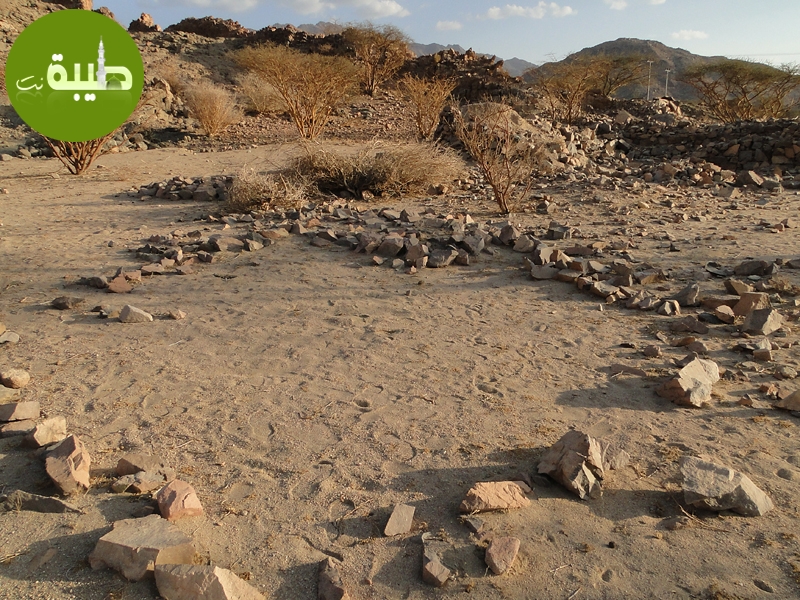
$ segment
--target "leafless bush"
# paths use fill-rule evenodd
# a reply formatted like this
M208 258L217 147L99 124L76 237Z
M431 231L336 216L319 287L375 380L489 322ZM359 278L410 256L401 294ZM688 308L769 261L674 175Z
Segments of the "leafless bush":
M241 91L249 101L252 109L259 114L272 114L281 112L285 110L285 106L280 96L275 88L271 85L261 76L255 73L249 73L240 80L239 87Z
M355 92L357 77L356 67L344 58L314 54L305 54L283 46L266 46L243 48L234 55L235 60L242 68L258 74L277 91L286 110L303 138L312 140L319 136L327 124L333 111Z
M91 165L103 152L104 146L113 136L117 132L112 132L102 137L92 140L80 142L72 142L57 140L42 136L45 142L59 160L66 166L70 173L77 175L84 173Z
M361 82L364 90L368 95L373 96L378 87L385 81L390 78L403 66L410 56L409 49L410 39L398 28L390 25L376 26L370 23L350 26L343 31L342 35L352 48L358 62L361 66Z
M300 182L295 181L283 174L259 173L254 170L245 168L235 177L229 190L228 209L239 212L246 212L272 206L277 206L297 208L305 198L304 185Z
M405 98L412 104L418 137L422 140L431 140L439 123L441 114L452 92L456 85L456 81L452 79L428 79L407 75L400 80L400 88Z
M242 114L236 104L234 96L226 90L216 87L209 83L203 83L188 88L185 92L185 101L191 113L198 120L208 136L213 137L225 130L231 125L238 122L242 119Z
M390 149L381 149L375 146L362 150L355 154L345 154L317 148L307 148L307 153L296 160L292 168L296 178L304 180L323 194L337 194L348 192L357 198L363 199L366 191L376 196L425 193L431 185L449 183L459 175L461 168L458 158L451 153L433 144L414 144Z
M190 85L183 73L174 63L170 62L161 65L155 69L155 75L168 83L172 93L179 97L183 98L186 91Z
M527 195L533 182L532 175L540 169L544 162L544 148L535 145L522 134L519 115L506 105L487 103L478 105L468 105L463 109L454 106L452 110L456 134L477 164L494 193L495 199L502 213L507 215L516 203Z

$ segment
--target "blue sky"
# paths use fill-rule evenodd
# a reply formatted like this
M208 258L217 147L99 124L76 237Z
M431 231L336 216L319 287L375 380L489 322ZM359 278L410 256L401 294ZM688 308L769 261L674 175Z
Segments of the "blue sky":
M368 20L378 24L388 23L398 26L415 41L425 43L457 44L504 58L518 57L538 64L602 42L624 37L656 40L670 46L683 48L697 54L752 58L775 63L800 62L800 0L560 0L556 1L492 0L95 0L95 6L107 5L125 25L142 12L149 12L158 24L166 26L188 16L215 16L237 20L244 26L255 29L276 23L314 23L318 21L350 22Z

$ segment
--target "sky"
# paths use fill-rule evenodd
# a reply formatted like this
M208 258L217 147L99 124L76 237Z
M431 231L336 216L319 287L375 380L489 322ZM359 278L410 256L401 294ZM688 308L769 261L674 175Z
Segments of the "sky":
M800 63L800 0L509 0L402 0L95 0L95 6L107 5L121 23L127 24L145 11L163 28L189 16L200 17L209 15L236 20L246 27L256 29L277 23L301 24L322 21L345 23L369 21L377 25L390 24L397 26L418 43L456 44L505 59L516 57L538 64L554 59L558 60L573 52L622 37L654 40L701 55L751 59L775 64Z

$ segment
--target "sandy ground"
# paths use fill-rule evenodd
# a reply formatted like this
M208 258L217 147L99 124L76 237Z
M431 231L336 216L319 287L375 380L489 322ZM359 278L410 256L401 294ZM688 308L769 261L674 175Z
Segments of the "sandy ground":
M157 599L153 579L130 584L112 571L92 571L84 558L114 520L128 517L148 499L108 492L109 472L125 451L142 451L165 457L197 490L207 515L178 522L196 541L203 559L238 572L271 599L316 599L316 564L327 555L344 559L343 576L353 599L473 597L480 598L800 598L800 450L796 417L772 409L757 387L773 380L772 368L716 384L715 406L698 410L680 409L655 395L654 390L684 352L656 340L655 332L668 329L669 318L615 308L600 311L598 301L562 282L531 282L519 254L503 249L472 266L423 271L412 276L370 265L369 257L338 248L318 250L296 236L254 253L232 254L187 276L155 276L124 297L73 285L75 279L141 265L132 251L151 235L206 227L209 235L223 225L194 221L218 210L219 205L134 199L117 195L132 186L170 178L236 172L244 163L280 162L285 148L263 147L245 151L194 155L187 151L159 150L103 157L87 177L70 177L52 160L0 162L0 222L0 320L23 337L18 345L0 347L0 368L25 367L34 377L23 396L41 401L46 416L64 415L93 455L93 488L75 501L85 514L58 516L14 511L0 515L0 598ZM672 191L675 209L663 205L667 192L625 193L566 186L548 190L563 210L554 216L521 215L520 222L545 227L551 218L570 221L591 240L633 240L631 255L671 271L674 292L695 279L708 259L732 266L747 257L799 257L797 229L774 235L756 225L799 216L800 195L746 196L739 211L724 210L729 203ZM530 508L485 516L489 529L522 539L521 551L511 572L498 577L487 573L482 550L458 519L458 505L473 482L533 475L541 452L572 427L620 444L633 456L632 466L612 475L601 498L585 502L536 475ZM699 513L686 530L664 530L662 519L682 514L678 459L700 454L744 472L771 496L777 508L760 519ZM41 461L12 440L0 440L0 487L52 494ZM442 531L451 545L443 559L457 574L442 591L421 582L422 530ZM127 325L87 312L97 303L120 307L127 302L159 316L181 308L187 319ZM729 370L748 358L729 350L735 341L723 325L704 336L712 358ZM392 506L400 501L416 506L415 533L390 539L381 535ZM51 299L66 294L86 297L85 311L49 309ZM608 366L620 362L647 369L651 377L611 376ZM776 351L776 363L799 366L796 346ZM494 218L490 205L473 203L470 214L479 221ZM639 349L653 343L663 346L664 358L644 359ZM761 398L753 409L736 403L746 392ZM720 279L700 283L704 290L723 291ZM793 322L781 345L799 340ZM707 218L673 223L680 212ZM668 253L668 233L682 252ZM415 206L412 199L378 205ZM438 211L460 210L439 200ZM780 385L797 389L797 379Z

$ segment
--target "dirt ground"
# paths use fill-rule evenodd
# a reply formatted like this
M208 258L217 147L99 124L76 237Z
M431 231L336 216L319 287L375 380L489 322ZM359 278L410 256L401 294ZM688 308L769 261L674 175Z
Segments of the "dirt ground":
M112 571L91 571L85 558L113 521L132 516L149 498L109 492L110 472L123 452L142 451L166 458L197 491L207 515L177 522L196 541L203 560L234 570L271 599L315 599L317 563L327 555L343 559L343 576L353 599L473 597L480 598L800 598L800 452L796 417L772 408L758 386L775 380L769 363L758 372L734 351L730 327L714 325L704 340L720 366L745 374L718 382L710 409L682 409L656 396L654 389L686 353L654 338L672 322L669 318L609 306L563 282L532 282L518 254L503 248L471 265L402 274L343 248L317 249L296 235L254 253L232 254L187 276L153 276L125 297L74 285L76 279L139 266L133 251L152 235L199 228L208 236L224 226L204 220L219 204L129 198L126 189L178 175L197 176L236 172L243 164L280 164L288 148L270 146L198 155L186 150L158 150L102 157L87 176L69 177L54 159L0 162L0 222L0 321L22 337L20 344L0 346L0 368L23 367L33 376L23 398L40 401L46 416L63 415L91 452L93 487L74 501L85 513L76 516L13 512L0 515L0 598L157 599L153 578L131 584ZM698 279L704 292L722 293L722 283L702 271L709 259L731 267L746 258L799 257L797 229L775 234L758 224L800 217L800 195L746 194L736 211L704 192L651 189L635 194L562 183L546 188L561 209L556 215L519 215L513 220L545 229L552 217L579 227L586 240L629 241L632 258L669 270L673 292ZM760 519L698 512L685 530L665 530L662 520L683 513L678 459L697 454L744 472L773 498L775 509ZM607 479L602 498L584 502L535 473L538 455L572 427L618 443L632 455L632 465ZM474 481L532 477L531 507L485 516L488 529L522 539L520 554L510 574L487 574L482 549L458 519L458 505ZM0 489L53 494L41 461L13 439L0 440ZM441 531L451 545L444 558L456 577L439 591L421 582L421 531ZM491 204L438 198L374 203L469 214L477 220L498 219ZM401 502L416 506L415 532L395 539L381 535L392 506ZM157 316L151 324L125 324L88 312L95 305L121 306L130 303ZM796 322L777 341L776 363L798 367ZM56 311L48 303L61 294L87 298L80 310ZM609 365L620 362L648 370L648 377L610 375ZM646 360L640 348L660 344L665 356ZM183 321L158 318L176 308L187 312ZM753 408L737 404L744 393L757 397ZM798 271L780 274L797 285ZM674 219L681 212L704 219ZM797 380L778 384L796 390Z

